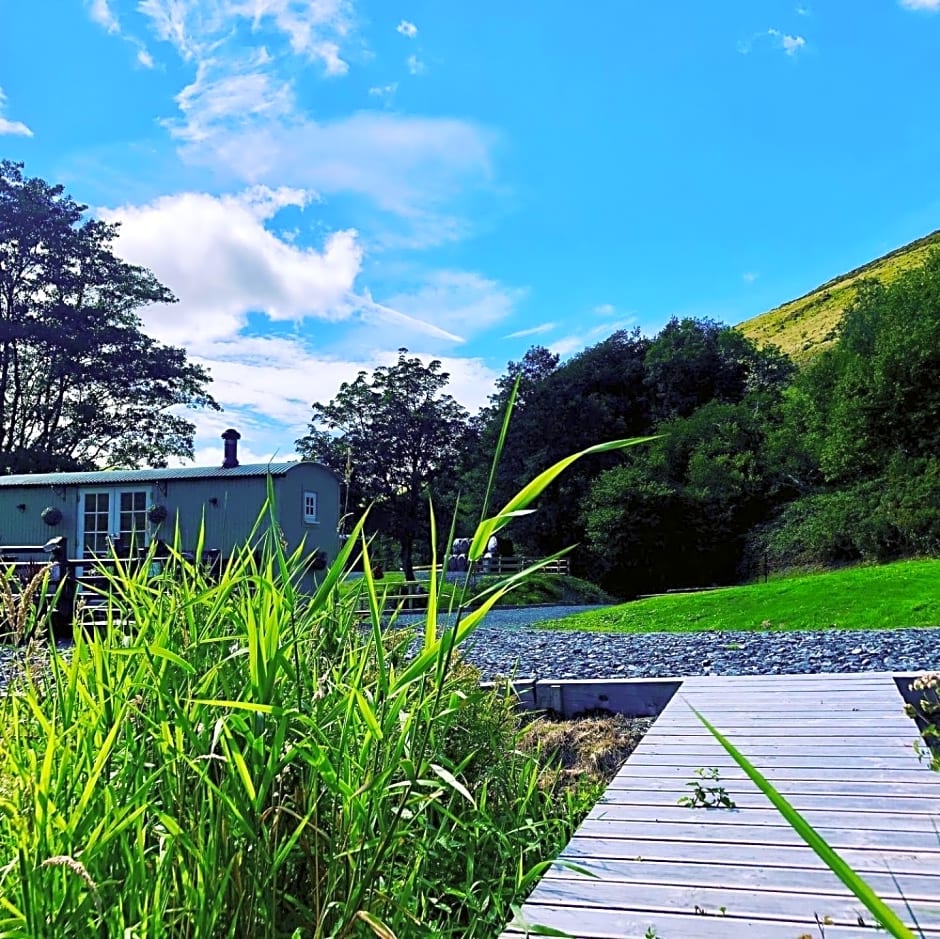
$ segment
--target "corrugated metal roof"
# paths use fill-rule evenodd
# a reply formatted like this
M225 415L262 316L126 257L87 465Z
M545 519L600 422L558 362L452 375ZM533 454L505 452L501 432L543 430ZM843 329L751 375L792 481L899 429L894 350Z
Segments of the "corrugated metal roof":
M301 465L300 461L242 465L228 469L217 467L184 467L157 469L113 470L82 472L65 472L38 474L0 475L0 487L29 486L84 486L101 484L118 485L167 480L212 479L265 476L269 473L273 476L284 476L291 467Z

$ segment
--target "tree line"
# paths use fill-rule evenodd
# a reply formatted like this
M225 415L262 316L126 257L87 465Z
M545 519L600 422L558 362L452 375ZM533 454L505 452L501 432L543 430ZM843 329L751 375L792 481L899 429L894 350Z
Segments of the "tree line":
M384 537L388 563L402 564L410 575L415 554L428 561L428 498L433 499L439 521L438 542L446 544L449 518L456 517L458 534L471 531L479 515L507 403L515 388L515 405L492 496L492 509L539 472L567 454L604 440L655 434L657 439L640 447L583 460L539 499L538 511L513 523L515 549L539 556L572 546L573 570L624 597L673 588L733 583L775 570L940 553L940 253L888 286L865 283L846 314L838 341L801 371L775 348L759 348L737 331L707 319L673 318L655 337L622 330L564 362L540 345L508 365L486 407L472 417L446 394L448 377L437 361L425 365L402 348L396 363L359 376L327 404L315 404L310 433L296 443L303 455L330 463L345 480L351 518L371 504L377 537Z
M516 551L539 556L572 546L573 570L624 596L680 587L727 583L781 568L940 553L940 252L889 285L864 283L846 314L836 343L800 371L778 349L757 347L735 330L708 319L674 318L655 336L621 330L565 361L538 345L502 373L486 406L473 416L448 394L449 377L438 360L426 363L401 348L395 361L342 384L333 400L313 403L309 432L296 442L299 454L329 464L342 478L346 529L368 508L378 555L412 575L414 563L429 561L430 501L436 509L438 545L447 545L453 518L457 535L472 532L489 486L489 469L510 397L516 401L491 497L492 510L554 461L593 444L620 437L657 436L646 445L582 460L541 497L536 513L517 520L512 529ZM26 175L22 164L0 161L0 473L165 465L171 457L192 457L195 428L180 408L216 408L207 370L188 361L184 349L161 344L144 334L138 311L148 304L175 302L172 294L149 270L121 261L112 250L118 227L87 216L87 209L57 186Z

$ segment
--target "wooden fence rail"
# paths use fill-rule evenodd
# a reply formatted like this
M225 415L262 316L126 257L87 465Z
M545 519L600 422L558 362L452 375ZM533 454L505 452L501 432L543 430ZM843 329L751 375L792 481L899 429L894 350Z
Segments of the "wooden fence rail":
M479 561L475 568L475 573L486 574L507 574L516 573L533 564L537 563L542 559L537 557L517 556L484 558ZM549 574L562 575L568 575L570 571L569 559L565 557L548 562L544 567L540 568L540 572ZM432 569L429 565L414 567L416 574L428 575ZM448 565L448 572L453 573Z

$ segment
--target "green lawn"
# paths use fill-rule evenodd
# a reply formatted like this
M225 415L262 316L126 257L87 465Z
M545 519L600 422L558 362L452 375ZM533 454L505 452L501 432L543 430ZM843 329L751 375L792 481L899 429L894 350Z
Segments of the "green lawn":
M540 625L540 628L621 632L665 632L779 630L866 629L921 627L940 627L940 560L917 560L878 566L861 566L833 572L790 577L761 584L727 588L707 592L656 597L576 615Z

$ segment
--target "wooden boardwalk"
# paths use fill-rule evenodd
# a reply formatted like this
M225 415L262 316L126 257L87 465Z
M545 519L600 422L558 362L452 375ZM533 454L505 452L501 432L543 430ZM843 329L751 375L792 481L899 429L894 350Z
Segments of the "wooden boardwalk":
M508 926L503 939L527 934L524 924L546 926L579 939L866 939L886 933L874 930L872 917L782 819L766 798L713 740L689 708L690 703L732 740L826 839L910 925L918 924L924 936L940 936L940 776L920 763L912 747L918 736L891 674L760 677L699 677L686 679L659 718L522 909L522 919ZM718 768L720 784L735 803L734 809L687 808L677 805L699 768Z

